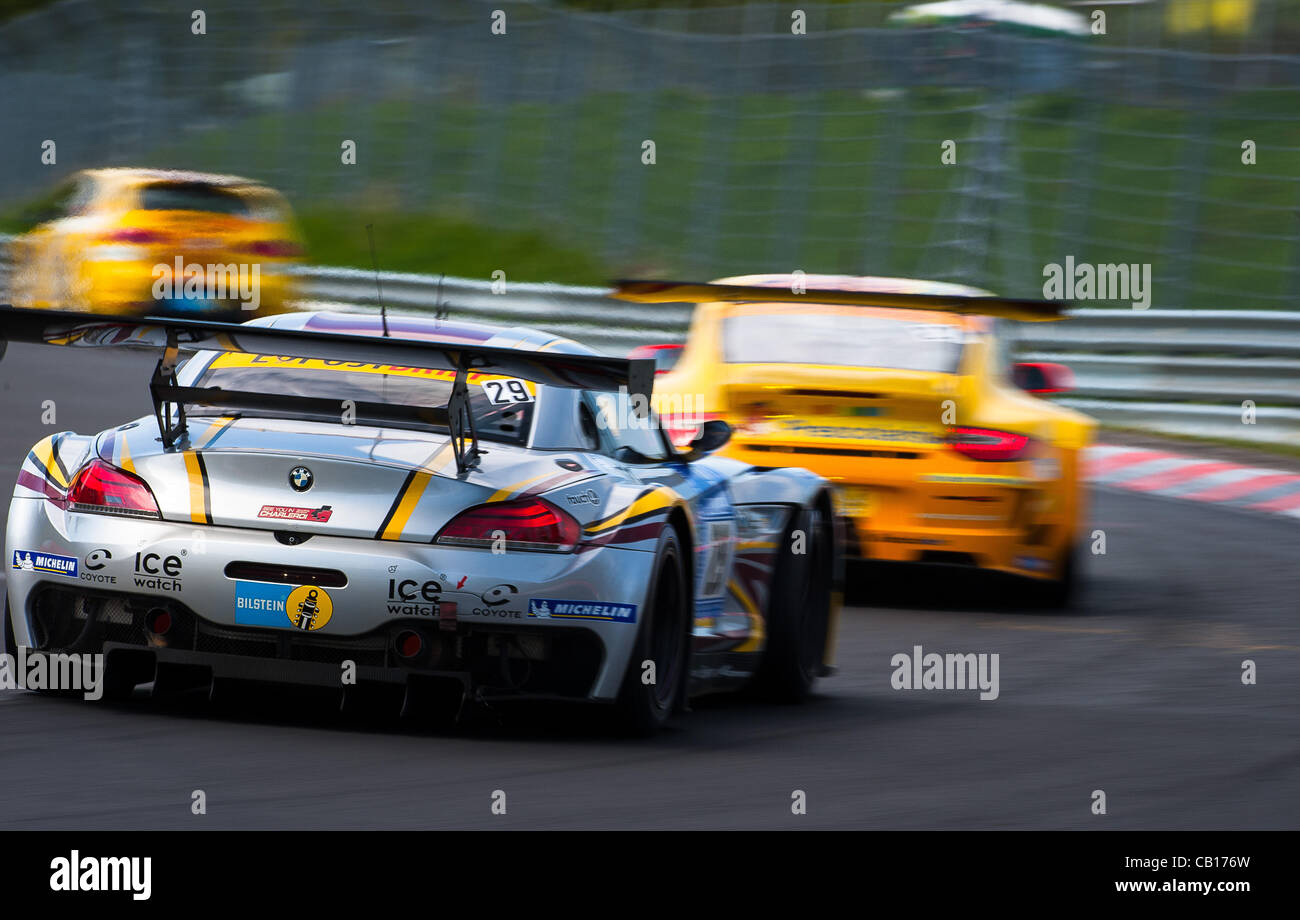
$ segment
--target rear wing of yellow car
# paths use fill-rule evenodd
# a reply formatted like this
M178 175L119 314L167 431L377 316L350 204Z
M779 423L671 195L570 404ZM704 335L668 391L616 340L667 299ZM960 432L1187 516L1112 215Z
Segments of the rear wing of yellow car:
M935 311L969 315L991 316L1021 321L1052 321L1064 318L1064 311L1071 306L1069 302L968 295L903 293L892 291L866 291L818 288L807 288L795 293L789 286L777 286L643 280L616 280L611 298L640 303L698 303L721 302L794 303L879 307Z

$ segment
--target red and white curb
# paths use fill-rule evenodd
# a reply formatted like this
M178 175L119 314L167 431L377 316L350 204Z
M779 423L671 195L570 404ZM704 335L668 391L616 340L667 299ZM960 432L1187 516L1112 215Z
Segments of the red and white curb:
M1223 503L1260 511L1276 513L1300 519L1300 473L1253 467L1143 448L1106 445L1096 445L1088 449L1085 465L1088 481L1113 487L1198 501Z

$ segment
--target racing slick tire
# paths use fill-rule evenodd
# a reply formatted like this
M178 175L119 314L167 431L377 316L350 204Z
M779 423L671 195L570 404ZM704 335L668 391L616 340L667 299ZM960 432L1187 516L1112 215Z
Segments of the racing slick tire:
M4 610L4 646L3 651L11 655L17 655L17 648L14 630L13 628L9 603L6 598Z
M653 735L664 725L680 701L686 684L688 630L690 603L680 540L675 530L669 525L662 532L657 550L657 561L632 653L629 659L617 704L619 726L628 733L643 736ZM648 683L643 678L643 662L654 662L654 681Z
M17 657L18 651L11 615L10 603L6 597L4 609L4 651L13 656ZM70 696L70 692L45 688L29 688L33 692L48 696Z
M801 702L807 698L822 668L829 628L834 574L834 533L831 521L822 505L800 508L785 532L777 561L767 620L768 640L755 680L755 688L761 697L783 702ZM805 534L804 553L795 553L798 532Z
M122 700L130 698L137 681L125 683L126 675L105 669L99 676L102 683L102 698L106 700ZM13 656L17 656L18 651L9 602L7 598L4 607L3 650ZM35 689L31 692L55 696L75 696L82 692L44 689Z
M1072 606L1079 588L1078 561L1079 552L1077 544L1072 543L1066 547L1063 554L1060 577L1039 583L1036 600L1044 608L1054 610L1068 609Z

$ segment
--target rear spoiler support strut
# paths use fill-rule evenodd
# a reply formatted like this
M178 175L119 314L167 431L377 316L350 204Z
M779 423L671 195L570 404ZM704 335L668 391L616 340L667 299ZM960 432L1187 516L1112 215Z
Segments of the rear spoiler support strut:
M463 354L457 368L447 409L448 417L447 422L458 473L462 474L476 465L480 454L475 426L470 406L467 383L469 356Z
M228 390L220 387L200 387L180 386L175 373L180 351L177 331L168 329L167 342L153 372L150 382L150 390L162 442L166 450L173 450L189 436L185 407L189 404L220 406L231 409L296 409L315 414L337 414L343 406L338 401L322 398ZM463 474L477 465L480 454L467 385L470 355L462 356L457 368L448 405L445 409L362 402L353 404L357 417L382 423L387 422L445 427L449 430L458 473Z
M175 329L167 329L167 340L150 380L150 391L156 419L165 450L173 450L178 440L187 435L187 424L184 409L184 403L171 398L179 389L176 374L176 367L179 357L179 345L178 334ZM173 410L176 415L173 424Z

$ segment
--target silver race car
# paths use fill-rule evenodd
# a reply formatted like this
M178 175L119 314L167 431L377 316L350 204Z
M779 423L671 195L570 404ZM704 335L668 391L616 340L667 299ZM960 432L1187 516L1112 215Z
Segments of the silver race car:
M6 645L56 653L104 653L104 685L111 696L128 694L140 683L251 681L338 686L345 695L385 685L407 705L444 689L458 699L557 698L616 703L627 726L650 732L697 694L756 684L775 696L802 699L818 676L829 673L834 618L839 606L837 541L827 481L802 469L763 469L711 455L730 435L724 422L708 421L686 451L673 447L647 410L653 362L610 358L545 332L421 318L317 312L279 315L241 325L190 320L136 320L0 308L0 330L7 340L66 346L138 346L161 353L150 383L155 413L88 436L63 431L36 443L21 467L7 523Z

